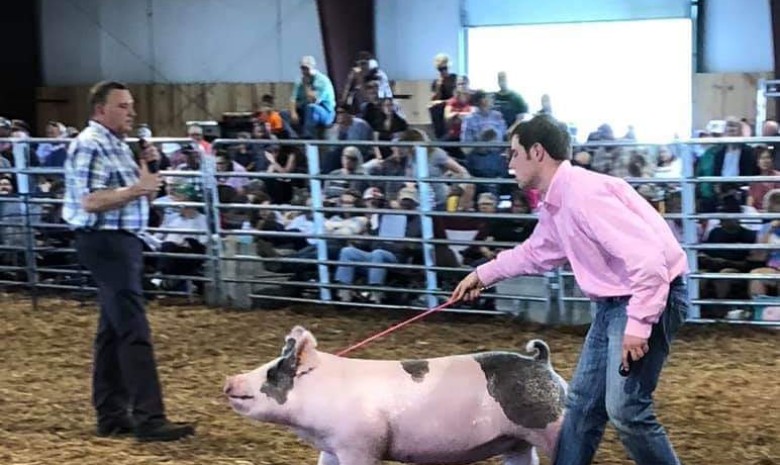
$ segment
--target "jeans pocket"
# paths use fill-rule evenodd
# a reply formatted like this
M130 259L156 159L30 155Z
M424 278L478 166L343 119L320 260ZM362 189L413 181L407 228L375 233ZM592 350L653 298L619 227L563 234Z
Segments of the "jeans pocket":
M669 346L680 328L685 322L688 316L690 306L687 293L687 289L684 285L671 288L666 309L662 320L664 325L664 336Z

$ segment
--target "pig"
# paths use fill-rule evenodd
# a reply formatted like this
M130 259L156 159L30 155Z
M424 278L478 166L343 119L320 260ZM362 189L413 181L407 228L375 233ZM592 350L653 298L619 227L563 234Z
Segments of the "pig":
M531 340L525 348L532 356L511 352L495 351L413 360L372 360L341 357L316 350L317 342L313 334L301 326L295 326L287 336L280 356L252 371L228 377L222 390L234 412L249 419L288 427L320 451L318 465L374 465L386 460L412 464L466 464L501 455L505 465L539 464L537 449L552 459L563 416L567 384L552 368L548 344L538 339Z

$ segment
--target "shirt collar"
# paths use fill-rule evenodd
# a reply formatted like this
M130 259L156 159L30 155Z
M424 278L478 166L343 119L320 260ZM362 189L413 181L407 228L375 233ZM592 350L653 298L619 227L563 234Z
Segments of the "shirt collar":
M564 160L556 170L553 176L547 191L543 199L544 203L557 207L561 206L560 201L568 179L571 173L574 168L568 160Z
M89 120L89 126L98 132L105 136L115 139L119 141L123 141L125 137L120 137L119 135L112 131L102 124L94 120Z

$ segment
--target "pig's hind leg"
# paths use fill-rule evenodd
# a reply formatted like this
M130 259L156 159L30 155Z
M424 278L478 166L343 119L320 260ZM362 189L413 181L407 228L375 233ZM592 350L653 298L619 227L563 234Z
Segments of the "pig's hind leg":
M535 447L529 445L527 448L509 453L504 455L503 460L503 465L539 465L539 458L537 453Z
M338 458L334 454L327 452L321 451L319 457L317 465L340 465Z

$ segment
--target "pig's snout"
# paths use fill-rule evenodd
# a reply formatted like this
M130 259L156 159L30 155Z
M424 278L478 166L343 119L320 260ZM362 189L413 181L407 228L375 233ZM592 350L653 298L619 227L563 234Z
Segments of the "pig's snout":
M223 390L224 395L231 398L244 399L249 399L253 398L247 391L245 382L242 377L232 377L227 379L224 385Z

